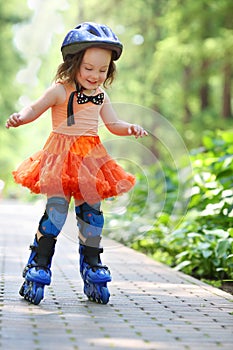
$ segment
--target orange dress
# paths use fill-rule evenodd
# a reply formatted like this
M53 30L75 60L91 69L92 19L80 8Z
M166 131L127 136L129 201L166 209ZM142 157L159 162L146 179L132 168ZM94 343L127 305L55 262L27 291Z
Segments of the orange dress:
M106 103L106 95L100 87L96 93L104 93L104 101L102 105L95 105L91 101L79 106L74 97L73 109L74 113L74 124L70 126L67 125L67 105L72 88L68 86L64 85L66 92L66 101L62 104L52 107L52 120L53 130L49 136L42 150L39 151L21 163L13 175L16 182L28 188L34 193L38 194L40 193L49 196L60 196L73 197L78 200L82 200L91 204L98 202L105 198L113 197L129 191L135 185L135 177L131 174L126 172L115 160L110 157L97 134L98 128L99 118L103 104Z

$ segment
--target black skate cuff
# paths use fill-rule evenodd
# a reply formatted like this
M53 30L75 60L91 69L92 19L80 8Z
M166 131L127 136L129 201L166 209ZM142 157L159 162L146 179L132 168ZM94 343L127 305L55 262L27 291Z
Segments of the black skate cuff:
M84 249L83 247L83 252L84 256L90 257L97 256L102 253L103 253L103 248L98 247L98 248L85 245L83 245Z

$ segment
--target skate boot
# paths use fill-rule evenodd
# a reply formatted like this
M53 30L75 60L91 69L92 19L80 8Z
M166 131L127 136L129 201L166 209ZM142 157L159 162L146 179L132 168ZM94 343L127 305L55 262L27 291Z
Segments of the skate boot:
M23 276L25 280L19 292L20 295L24 297L24 299L36 305L38 305L44 296L44 285L50 285L51 281L51 272L50 268L55 249L56 239L61 231L67 217L69 204L65 198L61 197L51 197L48 198L45 211L39 223L38 232L42 235L37 241L37 234L35 238L34 243L31 247L31 253L26 267L23 272Z
M103 251L103 248L100 248L101 234L104 223L104 219L102 211L100 211L100 202L90 206L87 202L75 207L77 222L79 228L80 248L79 246L80 260L80 273L84 283L84 293L89 299L98 303L107 304L109 300L110 294L106 284L111 281L111 277L109 269L101 263L100 255Z
M108 291L107 283L111 281L111 275L109 270L107 266L103 265L100 258L100 254L104 250L101 248L95 248L80 244L79 250L80 256L80 273L84 283L84 293L88 298L89 300L97 302L97 303L106 304L108 303L110 296L109 289Z
M25 280L21 288L20 289L19 294L26 300L33 304L38 305L44 297L44 289L45 285L50 285L51 281L51 269L50 271L52 257L54 253L54 250L56 242L54 238L50 237L42 236L38 243L36 237L32 246L30 246L31 252L28 262L26 266L23 271L23 276Z

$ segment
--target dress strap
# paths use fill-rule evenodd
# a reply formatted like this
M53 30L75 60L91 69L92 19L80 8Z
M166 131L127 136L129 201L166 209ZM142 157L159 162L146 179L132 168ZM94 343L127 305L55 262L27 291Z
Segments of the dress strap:
M74 125L75 123L74 119L73 104L74 96L79 93L81 89L77 83L75 83L77 89L70 94L67 106L67 125L70 126Z
M78 91L74 91L70 94L67 106L67 125L70 126L74 125L75 123L74 119L73 104L74 96L77 92Z

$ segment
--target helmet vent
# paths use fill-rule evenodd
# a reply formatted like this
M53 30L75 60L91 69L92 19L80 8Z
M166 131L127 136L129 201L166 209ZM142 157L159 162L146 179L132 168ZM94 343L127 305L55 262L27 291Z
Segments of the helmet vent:
M100 36L99 33L91 29L90 31L89 29L89 33L95 35L96 36Z
M101 37L101 34L98 29L94 27L94 26L89 24L89 28L87 28L87 31L91 34L98 37Z
M106 29L103 25L101 28L105 34L105 35L109 36L109 31L107 29L107 27Z

